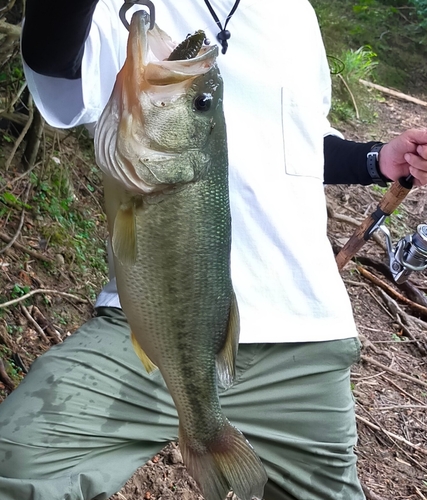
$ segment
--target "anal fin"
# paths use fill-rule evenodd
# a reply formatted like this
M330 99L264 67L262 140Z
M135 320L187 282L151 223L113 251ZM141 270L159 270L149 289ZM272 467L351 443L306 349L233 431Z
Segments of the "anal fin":
M230 310L226 336L224 344L221 350L217 355L216 362L218 378L220 386L227 390L232 384L235 377L235 364L238 348L240 324L239 321L239 315L237 301L234 291L231 297L230 306Z

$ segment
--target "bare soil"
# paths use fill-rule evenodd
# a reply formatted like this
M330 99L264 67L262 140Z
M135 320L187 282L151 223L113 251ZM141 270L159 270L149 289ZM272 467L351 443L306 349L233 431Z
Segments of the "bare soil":
M23 301L4 307L0 303L0 402L16 387L35 358L69 335L93 313L93 298L107 278L104 258L105 218L102 214L102 191L99 174L94 167L87 140L80 133L74 132L66 136L44 139L43 156L35 167L39 179L54 175L56 158L62 163L56 169L67 168L68 176L65 183L71 199L68 209L76 216L75 231L68 237L60 232L61 220L52 210L53 197L43 213L35 209L43 193L40 183L31 183L31 173L23 171L19 160L22 153L22 144L15 154L12 149L16 141L0 137L1 195L11 192L20 203L9 197L0 198L0 237L3 246L0 250L0 302L19 299L27 291L42 290ZM412 273L410 290L397 287L383 269L388 260L382 246L370 241L361 249L359 263L352 261L342 273L353 307L363 346L363 359L351 372L358 422L359 440L357 448L359 475L370 499L427 499L427 336L427 306L424 302L427 282L425 273ZM166 499L203 500L196 487L185 471L177 445L173 443L142 466L118 493L109 500L155 500ZM330 186L325 189L330 210L329 235L333 246L342 246L354 230L353 221L359 221L373 210L384 192L374 187L346 186ZM344 127L345 137L357 140L388 140L409 127L422 127L427 121L427 108L399 100L389 98L375 104L373 111L379 115L375 123L355 123ZM426 188L415 188L411 192L389 224L394 242L405 235L413 232L418 224L427 221ZM380 280L380 286L362 273L367 270ZM84 233L80 217L93 222ZM15 234L17 240L5 251L4 246ZM13 160L7 171L3 167L12 154ZM86 249L86 255L77 257L76 249ZM95 260L93 253L96 248L100 249Z

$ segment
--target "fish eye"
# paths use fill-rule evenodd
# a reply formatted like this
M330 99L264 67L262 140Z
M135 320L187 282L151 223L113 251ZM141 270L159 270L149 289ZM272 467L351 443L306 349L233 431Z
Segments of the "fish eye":
M213 95L204 93L197 96L194 100L194 109L198 111L203 111L201 112L207 111L210 109L212 100L212 96Z

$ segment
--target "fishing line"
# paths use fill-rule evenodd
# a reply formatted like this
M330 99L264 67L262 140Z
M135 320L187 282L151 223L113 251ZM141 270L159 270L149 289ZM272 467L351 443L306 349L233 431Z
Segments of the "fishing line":
M231 35L230 31L226 29L228 23L235 12L241 0L236 0L230 12L227 17L223 26L209 1L210 0L204 0L207 7L215 22L220 30L217 35L217 39L220 43L222 47L222 54L225 54L228 48L228 40L230 39Z

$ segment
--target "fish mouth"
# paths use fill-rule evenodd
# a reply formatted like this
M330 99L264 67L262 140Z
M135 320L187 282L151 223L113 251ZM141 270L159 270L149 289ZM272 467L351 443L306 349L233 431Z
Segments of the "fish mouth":
M176 53L183 54L182 50L176 51L185 43L177 44L167 34L156 25L150 30L150 18L146 11L140 10L134 13L130 22L127 52L127 59L119 76L122 80L123 112L120 127L122 137L127 137L128 144L132 135L133 125L138 119L142 95L148 96L153 106L163 107L185 93L196 78L209 72L216 63L219 48L215 45L205 45L201 43L198 52L184 59L175 59ZM134 135L133 150L138 152L138 162L134 156L129 162L125 158L131 159L127 154L122 154L122 161L127 162L126 175L128 182L132 177L132 184L143 188L146 193L158 190L165 186L176 184L173 165L189 152L185 151L165 151L152 137L149 145L143 141L138 142ZM188 182L195 176L190 162L187 163L189 171L181 174ZM156 171L161 163L165 172L170 172L167 177L157 175ZM123 144L120 140L119 152L124 153ZM175 60L168 60L173 54Z
M140 10L133 14L130 25L126 64L130 66L127 70L133 73L133 81L141 81L141 67L143 72L143 78L146 84L156 86L162 86L186 81L208 72L215 63L218 53L218 47L214 45L203 45L194 57L175 60L168 60L178 45L167 34L156 25L150 30L150 18L146 11Z

